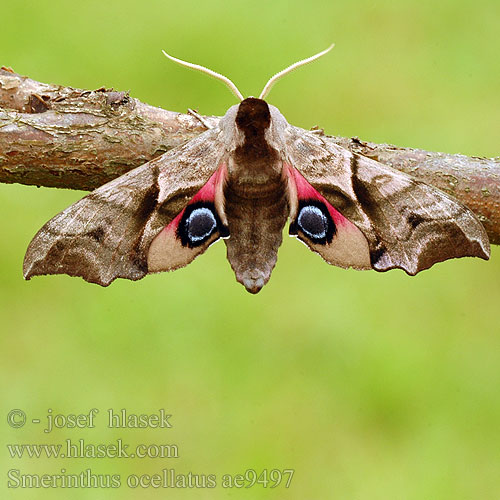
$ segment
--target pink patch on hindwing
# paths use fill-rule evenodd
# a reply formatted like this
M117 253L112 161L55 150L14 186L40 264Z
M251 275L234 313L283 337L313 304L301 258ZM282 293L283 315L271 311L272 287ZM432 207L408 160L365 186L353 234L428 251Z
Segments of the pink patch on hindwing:
M162 231L175 231L177 228L188 206L198 202L211 202L216 204L216 197L220 184L223 180L227 172L225 165L223 163L214 173L206 183L193 197L186 206Z
M223 182L227 171L225 165L221 164L209 179L178 214L174 218L171 222L160 231L153 240L148 251L148 272L156 272L176 269L186 265L203 252L220 237L225 237L229 235L223 208L222 192Z
M355 226L331 205L302 175L298 170L289 164L285 164L284 166L287 170L289 177L295 186L298 200L305 200L310 199L317 200L324 204L336 226Z
M289 231L292 236L296 236L315 252L321 255L328 263L346 268L368 269L371 267L369 250L366 238L357 226L350 221L331 205L303 176L297 169L286 163L282 166L288 178L288 186L291 222ZM331 220L327 221L326 210Z

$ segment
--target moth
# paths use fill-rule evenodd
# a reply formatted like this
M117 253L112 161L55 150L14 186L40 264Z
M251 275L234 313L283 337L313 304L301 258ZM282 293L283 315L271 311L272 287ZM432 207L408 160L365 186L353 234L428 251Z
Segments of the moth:
M224 81L240 102L230 108L218 124L179 148L174 149L102 186L54 217L41 228L29 245L24 262L24 277L65 273L106 287L117 278L137 280L150 273L174 270L187 265L221 237L225 241L228 259L238 281L251 293L258 293L268 281L275 265L284 227L289 218L289 234L301 240L328 263L345 268L387 270L399 267L411 276L445 259L467 256L489 258L489 241L482 224L467 207L441 191L376 161L353 153L312 132L290 125L278 109L264 100L277 80L291 71L324 55L331 47L272 76L258 97L244 97L229 79L204 67L183 61L164 53L171 60Z

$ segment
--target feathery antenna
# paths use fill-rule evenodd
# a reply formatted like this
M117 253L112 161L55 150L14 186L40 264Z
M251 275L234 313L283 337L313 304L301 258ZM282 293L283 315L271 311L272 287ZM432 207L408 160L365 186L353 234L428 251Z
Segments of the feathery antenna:
M260 99L264 99L269 93L273 85L281 78L292 71L321 57L329 52L333 48L335 44L332 44L326 49L317 54L305 59L299 61L293 64L281 71L275 74L266 84L259 97Z
M203 66L187 62L174 57L168 54L162 49L163 54L169 59L181 65L207 74L221 81L227 85L231 91L241 102L244 98L234 83L226 77L218 73Z

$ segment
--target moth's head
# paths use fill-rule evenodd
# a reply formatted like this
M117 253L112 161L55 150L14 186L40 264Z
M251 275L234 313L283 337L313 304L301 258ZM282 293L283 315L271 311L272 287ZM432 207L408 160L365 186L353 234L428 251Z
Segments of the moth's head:
M250 97L243 100L238 106L235 122L239 129L247 135L269 128L271 121L271 116L268 104L262 99Z
M162 51L165 56L171 60L183 66L203 72L225 83L231 91L241 102L241 104L250 99L257 101L264 100L277 80L299 67L309 63L319 58L329 52L334 47L334 43L331 46L321 52L310 57L299 61L293 64L271 77L264 87L258 99L251 97L245 99L234 83L226 77L218 73L203 66L187 62L174 57Z

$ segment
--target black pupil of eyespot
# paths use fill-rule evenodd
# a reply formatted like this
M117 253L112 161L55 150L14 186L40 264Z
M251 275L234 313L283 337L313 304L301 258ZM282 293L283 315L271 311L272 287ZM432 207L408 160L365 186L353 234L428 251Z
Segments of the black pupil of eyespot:
M316 239L318 240L326 238L328 229L328 219L319 207L309 205L302 208L299 213L297 220L298 225L303 232L312 239Z
M195 209L190 213L185 222L187 235L191 242L195 243L203 241L213 233L217 226L217 222L211 210L205 207Z

